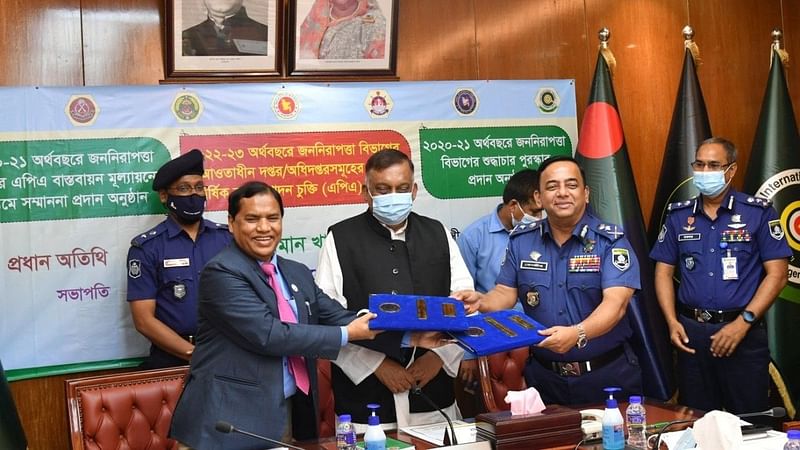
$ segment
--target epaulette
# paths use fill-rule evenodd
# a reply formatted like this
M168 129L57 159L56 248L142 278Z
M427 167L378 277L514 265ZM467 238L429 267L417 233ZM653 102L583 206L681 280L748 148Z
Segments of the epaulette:
M667 209L668 213L676 210L681 209L688 207L692 205L696 199L692 199L668 204Z
M620 226L616 225L608 224L604 223L600 223L596 228L596 233L602 236L606 237L612 241L615 241L619 239L624 235L624 231Z
M542 225L543 220L539 220L532 223L527 224L523 223L519 224L513 229L509 235L509 238L522 234L538 229Z
M211 221L206 220L206 225L212 228L222 229L227 230L229 230L229 227L227 223L219 223Z
M135 247L140 247L146 242L166 231L166 227L159 225L149 230L134 237L131 241L131 245Z
M752 205L759 206L766 209L772 206L772 201L768 199L760 197L754 196L747 196L746 199L737 199L740 201Z

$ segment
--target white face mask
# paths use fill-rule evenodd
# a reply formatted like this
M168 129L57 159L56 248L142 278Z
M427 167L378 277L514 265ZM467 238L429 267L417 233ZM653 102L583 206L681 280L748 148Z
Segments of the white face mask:
M523 217L519 220L515 218L513 213L511 214L512 228L514 228L520 224L530 224L538 220L538 218L529 214L524 211L517 202L516 207L523 213Z

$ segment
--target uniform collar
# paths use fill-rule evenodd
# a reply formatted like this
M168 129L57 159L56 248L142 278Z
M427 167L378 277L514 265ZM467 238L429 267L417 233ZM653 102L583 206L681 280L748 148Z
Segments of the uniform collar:
M502 223L499 217L500 211L504 205L500 203L495 210L495 212L491 216L488 227L488 232L493 233L502 231L505 232L509 232Z
M721 203L720 208L726 209L730 211L734 210L735 201L738 193L733 187L730 187L728 193L726 197ZM694 203L692 206L692 215L696 215L699 213L703 213L703 195L699 195L694 199Z
M587 209L572 231L572 236L582 242L590 233L593 234L597 224L598 219L591 215ZM540 221L540 229L543 234L551 235L552 238L550 227L549 220L546 218Z
M172 216L168 216L166 222L165 220L165 225L167 229L167 233L169 238L173 238L180 234L180 233L184 232L183 228L178 224ZM206 227L205 219L201 218L199 227L198 232L198 236L202 233Z

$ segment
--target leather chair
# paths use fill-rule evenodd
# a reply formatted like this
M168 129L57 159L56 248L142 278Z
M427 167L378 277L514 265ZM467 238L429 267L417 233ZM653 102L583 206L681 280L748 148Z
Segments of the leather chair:
M336 418L334 407L334 401L331 378L331 361L323 359L318 359L317 363L319 402L319 411L318 430L320 438L335 436Z
M177 448L177 443L167 437L174 409L182 391L189 366L130 372L65 380L67 404L72 450L122 449L137 450L165 450Z
M509 351L497 353L479 358L479 370L484 403L488 412L496 412L510 409L510 405L503 401L508 391L514 391L523 390L527 388L524 378L524 368L529 355L528 346Z

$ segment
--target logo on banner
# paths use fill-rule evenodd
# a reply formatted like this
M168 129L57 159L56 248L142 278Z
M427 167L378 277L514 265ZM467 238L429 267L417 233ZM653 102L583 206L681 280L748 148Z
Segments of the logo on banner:
M195 93L189 92L183 92L177 94L172 106L172 111L178 121L187 123L196 122L201 114L203 109L203 105L199 98Z
M372 118L387 118L393 107L393 102L387 91L378 90L371 90L368 95L364 103L365 107Z
M72 95L65 109L65 112L71 122L75 126L89 126L94 123L99 113L99 108L91 95Z
M459 89L456 93L453 99L453 103L455 108L459 114L465 116L472 115L476 110L478 106L478 100L474 91L470 89Z
M300 106L297 100L290 92L284 91L280 91L273 97L272 108L274 113L278 119L285 120L291 120L295 118L299 112Z
M552 88L543 88L538 91L535 100L536 104L541 112L549 114L556 112L560 103L560 99L556 91Z
M779 240L785 238L793 253L789 260L788 279L789 283L780 294L780 298L789 299L800 303L800 255L800 200L793 200L800 197L800 168L788 168L771 176L762 183L754 195L771 200L779 215L779 221L770 221L768 225L770 234L773 239Z

